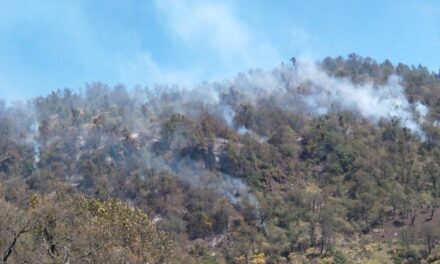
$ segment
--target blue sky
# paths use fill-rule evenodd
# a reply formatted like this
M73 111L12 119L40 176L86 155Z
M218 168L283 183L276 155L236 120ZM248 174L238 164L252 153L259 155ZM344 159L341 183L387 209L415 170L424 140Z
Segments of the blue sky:
M0 98L19 100L47 94L53 90L67 87L78 90L88 82L99 81L113 85L121 83L131 87L137 84L144 86L160 83L191 85L202 81L223 79L250 68L271 68L293 56L321 59L327 56L346 55L353 52L379 60L389 59L394 63L421 64L436 72L440 67L440 1L379 0L373 1L359 0L305 1L285 0L269 1L245 0L241 1L127 0L89 1L83 0L2 0L0 12Z

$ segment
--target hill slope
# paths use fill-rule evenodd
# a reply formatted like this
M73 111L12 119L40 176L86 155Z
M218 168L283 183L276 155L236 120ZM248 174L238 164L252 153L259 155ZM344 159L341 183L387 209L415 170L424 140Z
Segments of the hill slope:
M252 70L231 80L215 83L205 83L193 88L163 86L127 91L122 85L111 88L99 83L89 84L81 94L67 89L23 103L10 106L0 105L0 171L3 211L11 206L30 214L32 196L53 197L64 186L75 194L65 194L76 198L80 192L104 204L116 198L146 213L158 229L167 233L174 241L176 256L188 262L217 263L285 263L306 262L363 263L369 260L416 263L424 259L432 262L440 258L439 238L440 172L440 77L423 67L394 66L388 61L381 63L352 54L347 57L328 58L316 63L299 61L292 65L281 65L269 72ZM0 235L0 249L6 253L13 234ZM81 232L78 227L65 224L64 216L55 212L55 218L66 225L67 232ZM123 244L121 250L131 249L134 258L144 257L129 244ZM60 199L64 211L68 211L71 202ZM64 243L60 237L53 237L55 248ZM4 230L5 223L0 221L0 233ZM151 258L151 262L164 260Z

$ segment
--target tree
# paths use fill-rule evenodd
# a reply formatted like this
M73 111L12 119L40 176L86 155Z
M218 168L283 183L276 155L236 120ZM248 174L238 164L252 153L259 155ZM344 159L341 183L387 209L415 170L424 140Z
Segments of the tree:
M433 224L432 223L428 223L424 225L423 225L421 229L421 235L428 252L430 255L435 244L439 238L439 228Z
M423 203L423 200L422 200L420 195L416 193L412 192L406 196L404 203L405 210L406 212L410 217L411 222L409 224L414 225L416 218L419 213L420 208Z
M402 246L403 246L406 251L406 252L410 252L411 247L413 246L416 240L416 233L413 226L409 226L401 229L399 237L400 237L400 241Z

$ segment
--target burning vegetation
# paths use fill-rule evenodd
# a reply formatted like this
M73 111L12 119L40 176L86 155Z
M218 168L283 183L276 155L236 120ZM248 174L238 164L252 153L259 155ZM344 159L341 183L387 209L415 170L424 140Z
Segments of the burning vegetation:
M281 65L271 71L253 70L223 82L204 83L190 89L173 86L127 89L121 85L112 88L100 83L88 84L81 94L67 89L23 103L0 104L0 229L0 249L4 262L28 262L39 258L41 262L172 263L304 263L321 260L326 263L352 263L378 259L398 263L404 259L417 263L423 260L434 262L440 258L439 238L440 174L440 77L423 67L395 66L387 61L381 63L352 54L347 58L328 58L316 63L294 59L294 65Z

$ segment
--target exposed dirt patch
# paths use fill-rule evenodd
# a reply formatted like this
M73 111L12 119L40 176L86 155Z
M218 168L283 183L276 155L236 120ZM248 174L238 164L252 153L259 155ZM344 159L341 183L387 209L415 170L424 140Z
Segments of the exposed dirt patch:
M389 241L394 239L398 239L400 230L406 226L410 226L411 218L402 213L396 213L396 215L390 215L386 217L383 228L375 229L371 234L372 239L377 241L384 242ZM436 208L434 215L432 219L430 219L431 211L422 209L418 213L413 226L419 233L423 226L429 223L436 225L440 225L440 208Z

